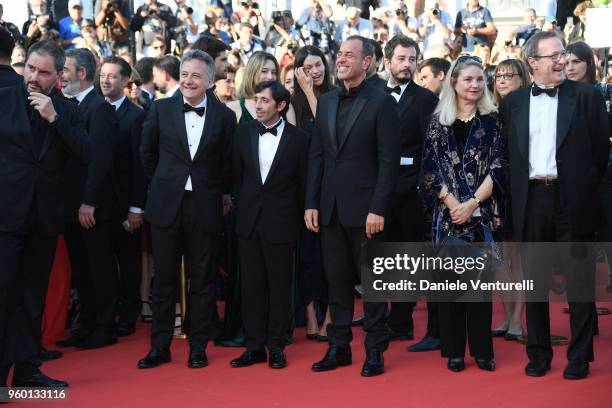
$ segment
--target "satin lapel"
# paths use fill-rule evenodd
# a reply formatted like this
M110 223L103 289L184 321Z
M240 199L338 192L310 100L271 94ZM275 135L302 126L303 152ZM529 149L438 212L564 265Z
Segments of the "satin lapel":
M328 115L328 120L330 140L330 144L334 153L337 154L338 146L338 136L336 130L336 120L338 108L339 100L339 87L330 95L329 107L328 112L321 112Z
M529 136L530 98L530 86L519 91L519 92L523 93L519 99L520 105L513 107L512 117L516 122L517 135L518 140L517 141L519 150L525 160L529 161ZM507 126L512 126L512 124L507 124Z
M279 145L276 152L272 163L270 169L266 178L266 182L269 180L277 167L280 159L285 149L288 144L291 137L291 130L288 128L289 124L285 122L284 128Z
M183 98L173 98L172 104L170 107L171 111L169 117L174 118L174 128L180 143L183 147L187 158L191 161L191 157L188 144L188 140L183 110ZM163 112L160 112L160 116L163 116Z
M258 126L252 126L249 133L252 162L254 169L255 173L253 173L258 175L257 179L259 184L262 185L261 176L261 172L259 160L259 139ZM254 123L258 123L257 121L253 121Z
M203 130L198 147L194 156L195 161L204 149L206 144L210 142L211 135L211 131L218 115L216 114L218 113L216 103L209 98L207 98L206 110L205 117L205 121Z
M344 129L343 133L339 142L338 152L340 152L345 143L352 128L359 115L365 106L369 92L366 88L360 92L357 98L354 103L346 123Z
M414 99L415 87L419 85L416 85L412 80L405 90L398 102L398 111L401 118L405 112L410 107Z
M567 136L574 113L576 101L575 98L575 93L574 89L569 82L566 81L559 86L559 89L557 115L557 125L556 148L558 150Z

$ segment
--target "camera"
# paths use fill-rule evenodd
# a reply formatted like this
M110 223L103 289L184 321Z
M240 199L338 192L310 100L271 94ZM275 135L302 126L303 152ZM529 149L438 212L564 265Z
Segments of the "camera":
M192 15L194 11L192 7L186 6L182 6L181 5L180 10L188 15Z
M283 12L277 10L272 12L272 17L271 15L274 24L278 25L282 25L283 21Z
M402 9L398 9L394 12L396 12L396 16L403 16L407 14L407 11Z
M439 15L440 11L438 8L434 8L432 11L432 15L437 16Z
M121 0L110 0L107 6L107 11L109 11L113 9L118 10L121 8Z

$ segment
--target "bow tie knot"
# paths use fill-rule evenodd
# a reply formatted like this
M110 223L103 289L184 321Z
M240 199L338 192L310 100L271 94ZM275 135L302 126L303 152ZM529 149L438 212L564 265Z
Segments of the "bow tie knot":
M201 117L205 114L205 107L194 107L188 104L189 103L184 103L183 106L183 112L185 113L193 111L194 112Z
M278 132L278 128L282 122L282 120L275 125L269 128L268 128L262 123L259 124L259 130L258 132L260 136L262 136L267 133L269 133L275 136L277 136Z
M392 87L386 86L385 89L386 92L392 94L390 93L394 93L401 94L401 87L399 86Z
M533 83L532 90L532 94L533 96L537 96L544 93L550 97L555 97L557 93L558 89L558 87L548 88L541 88L537 85Z

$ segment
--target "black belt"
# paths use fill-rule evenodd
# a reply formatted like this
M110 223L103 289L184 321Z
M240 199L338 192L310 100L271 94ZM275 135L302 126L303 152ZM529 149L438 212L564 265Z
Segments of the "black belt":
M545 178L530 179L529 182L530 185L543 186L557 186L559 185L558 180L557 178L547 178L549 177Z

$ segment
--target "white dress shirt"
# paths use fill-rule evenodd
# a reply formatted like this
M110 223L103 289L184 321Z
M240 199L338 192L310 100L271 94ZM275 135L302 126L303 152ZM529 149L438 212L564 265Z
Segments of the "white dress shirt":
M190 155L192 160L194 158L201 140L205 123L206 113L202 116L199 116L194 110L189 112L184 112L184 117ZM193 189L191 179L189 175L185 186L185 190L192 191ZM205 95L203 100L194 107L206 107L207 103L207 98ZM184 103L188 103L184 97L183 99Z
M409 81L404 84L400 84L400 93L398 94L395 92L391 92L391 97L392 95L395 99L398 103L400 99L410 82L411 81ZM388 81L386 86L390 88L394 88L394 86L392 86L390 81Z
M179 88L181 86L178 84L176 85L165 93L164 98L168 98L173 97Z
M258 147L259 153L259 161L262 183L265 183L267 177L271 167L283 133L285 123L282 118L271 127L273 127L279 124L277 128L277 134L276 136L268 132L261 135L260 134Z
M529 179L557 178L556 153L557 123L558 93L555 96L551 97L543 93L537 96L530 93L529 126Z
M73 97L77 99L79 104L80 104L89 93L94 90L94 86L93 85L91 86L79 93L73 96Z

